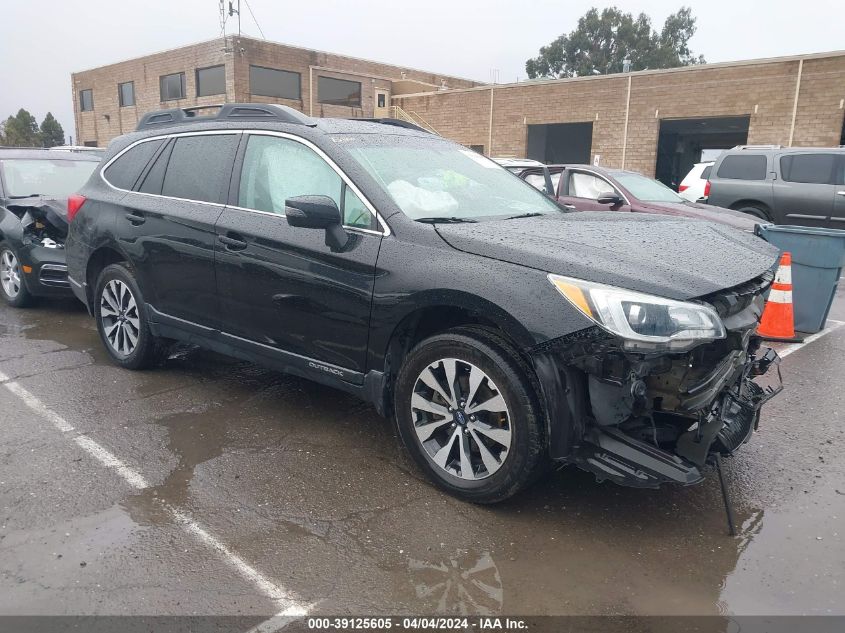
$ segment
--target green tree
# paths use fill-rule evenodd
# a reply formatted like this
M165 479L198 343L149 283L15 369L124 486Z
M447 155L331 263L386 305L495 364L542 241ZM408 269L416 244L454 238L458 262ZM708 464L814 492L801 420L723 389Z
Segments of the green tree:
M636 18L630 13L624 13L614 6L600 11L593 7L580 18L576 29L560 36L548 45L541 47L538 56L526 62L526 70L530 78L547 77L572 77L588 75L617 73L623 71L623 60L630 59L630 70L668 68L705 63L704 57L695 55L687 44L696 31L695 20L689 7L683 7L677 12L668 16L660 33L654 31L650 18L641 12Z
M61 125L49 111L40 125L40 130L41 142L44 147L51 147L65 145L64 131Z
M2 141L4 145L22 147L37 147L41 146L41 134L35 117L22 107L17 114L6 119L3 125L3 137Z

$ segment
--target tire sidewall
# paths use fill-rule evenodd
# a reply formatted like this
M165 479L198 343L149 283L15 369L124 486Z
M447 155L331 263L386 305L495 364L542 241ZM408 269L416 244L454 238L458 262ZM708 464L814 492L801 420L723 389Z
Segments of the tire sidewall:
M457 334L447 334L433 337L422 342L409 353L399 372L394 395L394 413L399 432L404 444L416 462L439 487L467 500L481 502L493 502L509 497L529 482L542 452L540 433L540 420L530 385L517 364L508 359L507 352L488 342ZM435 464L417 438L410 406L411 398L417 378L425 367L443 358L453 358L472 363L487 374L500 391L507 405L512 433L511 445L504 464L492 475L480 480L465 480L448 473Z
M134 277L129 269L122 264L112 264L103 269L97 280L94 298L94 314L98 332L104 346L112 361L121 366L130 369L140 369L149 363L151 355L150 351L155 343L154 338L149 330L148 311L141 292ZM127 285L135 300L140 322L138 341L134 350L128 356L119 356L108 341L105 334L100 309L100 304L103 291L106 285L113 280L119 280Z
M0 257L2 257L3 252L8 251L12 253L17 260L21 278L21 287L17 296L13 298L8 295L2 285L0 285L0 297L9 305L14 307L21 308L28 306L32 300L32 296L28 289L25 277L22 268L23 264L19 255L15 248L7 241L0 241Z
M771 222L771 219L766 211L758 207L754 206L747 206L736 209L739 211L768 222Z

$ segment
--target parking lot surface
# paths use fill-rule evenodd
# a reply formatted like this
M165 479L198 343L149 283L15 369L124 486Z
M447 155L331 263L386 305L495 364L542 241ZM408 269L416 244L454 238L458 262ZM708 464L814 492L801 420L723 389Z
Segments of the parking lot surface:
M0 308L0 614L200 614L204 615L345 614L845 614L845 389L845 326L788 353L782 364L786 390L766 407L758 434L725 466L741 533L729 538L716 473L698 487L625 490L572 468L555 472L524 494L499 506L479 507L457 501L428 486L403 452L392 426L367 405L332 389L189 347L178 347L158 369L134 373L113 367L82 304L64 300L23 311ZM831 317L845 321L845 301L840 290Z

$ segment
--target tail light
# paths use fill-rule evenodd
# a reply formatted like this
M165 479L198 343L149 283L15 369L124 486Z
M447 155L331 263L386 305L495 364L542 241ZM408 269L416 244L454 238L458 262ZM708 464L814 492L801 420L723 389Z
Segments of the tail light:
M682 192L689 188L689 186L687 185L681 184L679 187L679 192Z
M711 184L709 180L706 183L704 188L703 197L707 198L710 194Z
M68 223L72 222L78 212L86 201L84 196L78 194L74 194L69 197L67 203L67 213Z

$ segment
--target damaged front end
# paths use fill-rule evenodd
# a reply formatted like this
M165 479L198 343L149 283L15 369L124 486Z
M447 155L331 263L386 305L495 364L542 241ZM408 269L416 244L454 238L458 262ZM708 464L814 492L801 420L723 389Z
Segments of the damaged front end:
M64 289L69 289L66 262L64 250L68 232L68 225L65 204L61 201L37 197L12 200L5 208L20 221L20 229L17 233L16 248L24 266L30 270L30 286L34 281L40 286L40 290L49 292L52 288L60 292Z
M639 318L637 297L622 296L617 303L605 302L599 293L583 294L566 289L569 300L583 304L577 307L603 321L601 325L553 342L536 352L534 361L543 385L550 385L549 372L558 371L561 394L583 400L568 429L550 429L553 455L595 474L598 479L636 487L656 487L665 482L689 485L702 481L701 468L711 454L729 455L749 439L759 422L761 406L781 390L778 355L754 335L764 304L764 294L773 279L769 271L752 281L699 299L700 314L682 314L683 302L670 302L660 315L664 322L675 308L674 318L690 329L683 334L691 340L662 340L650 350L646 335L635 341L621 338L605 326L614 310L636 325L647 317ZM778 376L773 386L762 387L754 380L775 368ZM659 331L660 325L650 325L648 332ZM549 414L554 428L554 411Z

